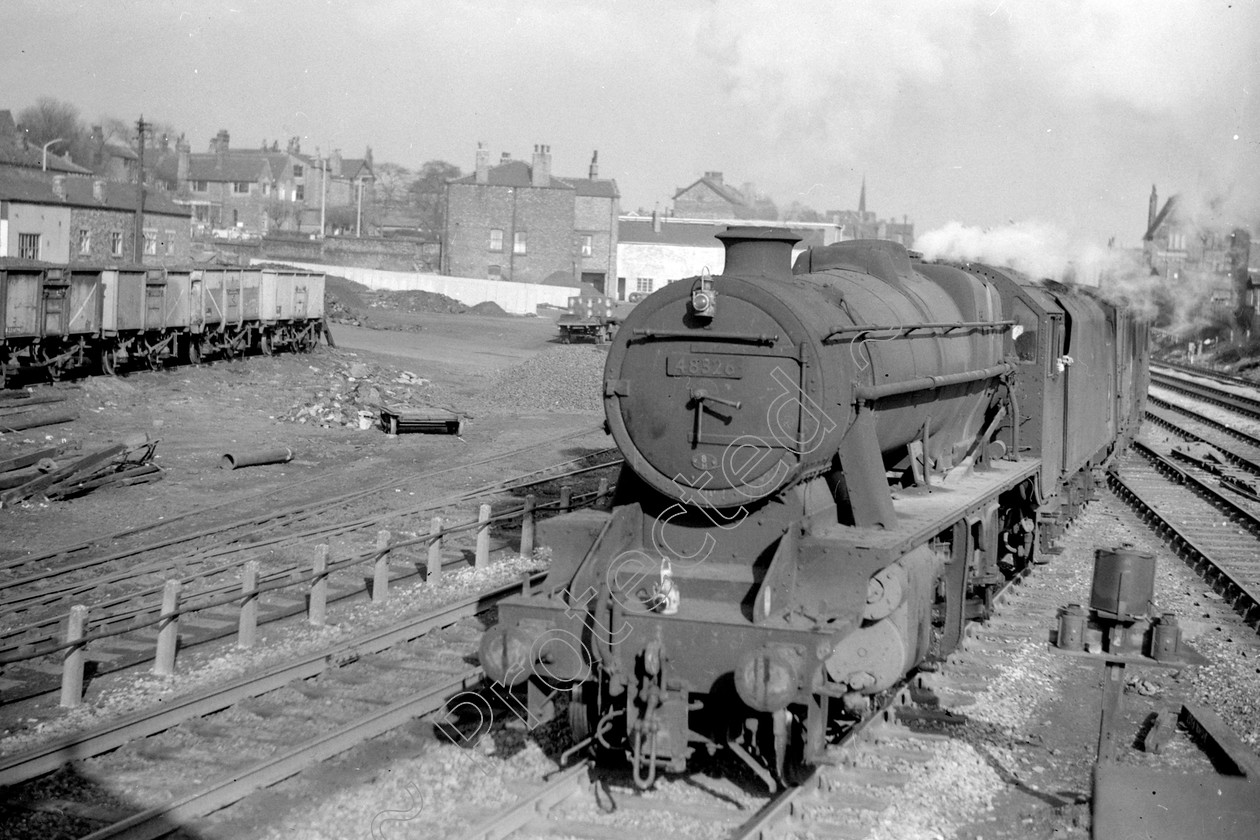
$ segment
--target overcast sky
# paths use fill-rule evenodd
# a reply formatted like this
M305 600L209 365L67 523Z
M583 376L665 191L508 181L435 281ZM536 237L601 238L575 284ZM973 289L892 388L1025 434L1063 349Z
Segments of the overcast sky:
M975 229L1037 223L1082 240L1139 245L1150 189L1222 201L1216 215L1254 223L1260 218L1260 4L1254 0L877 0L605 2L566 0L429 0L108 2L6 1L0 39L0 107L18 111L45 95L72 102L89 123L102 115L173 122L201 152L219 128L229 129L234 147L300 135L304 153L335 148L357 157L371 144L376 159L413 167L438 158L471 170L477 144L527 160L535 143L550 144L555 174L585 175L593 149L599 151L600 175L619 182L623 210L667 208L674 192L714 169L736 186L750 181L784 207L796 199L819 210L853 209L865 174L869 207L882 218L909 216L921 233L953 223Z

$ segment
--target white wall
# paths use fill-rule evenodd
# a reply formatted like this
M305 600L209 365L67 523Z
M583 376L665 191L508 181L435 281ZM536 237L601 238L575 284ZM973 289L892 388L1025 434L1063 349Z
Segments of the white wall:
M0 230L0 256L19 256L19 233L37 233L41 235L40 245L41 251L39 258L44 261L65 263L69 261L70 251L70 208L9 202L6 230Z
M579 291L574 287L523 283L410 272L403 272L269 259L253 259L250 263L276 263L344 277L375 290L404 291L424 291L442 294L469 306L488 301L493 302L511 314L535 314L539 304L567 307L568 299Z
M618 242L617 277L625 279L625 292L627 297L638 289L637 281L640 277L653 279L652 291L662 288L668 283L684 278L700 275L706 266L713 275L721 274L724 267L724 249L721 245L711 246L699 246L657 243L629 242ZM792 252L792 261L805 249L795 247Z

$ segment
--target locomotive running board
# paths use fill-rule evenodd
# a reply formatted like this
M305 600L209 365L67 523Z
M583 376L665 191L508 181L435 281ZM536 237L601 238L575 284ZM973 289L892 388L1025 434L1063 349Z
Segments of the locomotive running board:
M1035 476L1040 468L1040 460L1023 460L1018 462L992 461L988 469L971 471L968 475L926 488L910 488L893 494L893 506L899 524L896 529L834 525L817 530L813 535L841 541L853 552L878 556L883 563L892 562L913 548L930 540L969 516L978 515L1002 493Z

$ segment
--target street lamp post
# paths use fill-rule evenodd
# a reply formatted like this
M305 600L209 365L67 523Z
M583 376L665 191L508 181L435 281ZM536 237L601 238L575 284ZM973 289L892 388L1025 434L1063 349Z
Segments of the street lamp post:
M63 142L63 138L57 138L42 145L42 170L46 172L48 159L49 147L57 143Z

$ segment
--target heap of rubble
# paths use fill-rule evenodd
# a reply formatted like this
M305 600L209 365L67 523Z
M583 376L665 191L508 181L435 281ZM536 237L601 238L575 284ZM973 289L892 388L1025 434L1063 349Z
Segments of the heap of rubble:
M313 389L307 397L277 417L278 421L313 425L324 427L368 428L378 423L382 405L426 403L431 382L409 371L395 372L348 358L327 358L328 370L327 386Z

